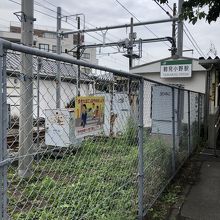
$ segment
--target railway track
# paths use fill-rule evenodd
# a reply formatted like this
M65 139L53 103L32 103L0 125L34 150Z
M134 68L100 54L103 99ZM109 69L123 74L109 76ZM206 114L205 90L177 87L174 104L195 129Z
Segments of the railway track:
M17 149L19 145L19 130L17 129L12 129L8 131L7 140L7 145L8 149L10 149L17 150ZM39 140L42 141L44 140L45 136L45 129L43 128L41 128L39 132ZM33 133L33 142L36 143L37 141L37 130L38 129L34 128Z

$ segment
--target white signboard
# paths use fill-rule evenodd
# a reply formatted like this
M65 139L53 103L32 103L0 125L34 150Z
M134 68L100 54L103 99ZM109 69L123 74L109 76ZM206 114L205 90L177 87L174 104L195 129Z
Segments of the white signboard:
M192 60L175 60L171 61L163 61L161 62L160 75L161 78L174 78L187 77L191 77L192 75Z

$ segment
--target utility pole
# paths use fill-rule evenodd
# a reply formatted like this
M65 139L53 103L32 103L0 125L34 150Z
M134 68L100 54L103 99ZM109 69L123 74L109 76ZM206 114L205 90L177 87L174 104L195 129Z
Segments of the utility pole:
M33 80L32 82L33 74L33 64L32 55L21 53L21 69L20 92L20 107L19 130L19 162L18 175L23 178L30 177L32 174L32 168L33 156L31 156L33 149ZM32 47L33 41L33 24L34 20L33 15L33 9L34 5L33 0L22 0L21 7L22 14L21 25L21 43L27 46Z
M133 64L133 41L134 37L133 34L134 36L133 29L133 16L131 19L130 33L129 40L130 38L128 53L129 51L129 69L131 69Z
M61 7L57 7L57 41L56 50L57 54L61 54ZM57 66L56 83L56 108L59 109L60 107L60 88L61 84L60 67L60 61L57 61Z
M129 43L128 48L129 64L129 69L130 71L133 65L133 48L134 38L133 34L134 36L133 28L134 26L133 21L133 17L131 17L130 24L130 28ZM132 97L131 86L132 88L132 81L130 77L128 80L128 95L130 106L133 102ZM133 117L133 110L132 110L131 110L131 114ZM132 106L131 105L131 109L132 109Z
M177 49L177 53L180 58L182 56L183 46L183 22L180 18L178 21L178 36ZM178 15L179 17L182 13L182 5L184 1L185 0L179 0L178 5Z
M80 53L81 37L81 35L79 31L77 34L77 60L80 60L80 55L81 57ZM80 74L81 76L80 71L80 65L78 65L77 81L77 96L80 96ZM77 16L77 29L80 30L80 16Z
M174 43L175 46L176 44L176 22L175 19L172 23L172 36ZM173 6L173 17L177 16L176 15L176 3L174 3ZM176 53L176 46L175 48L173 47L172 46L171 54L173 57Z

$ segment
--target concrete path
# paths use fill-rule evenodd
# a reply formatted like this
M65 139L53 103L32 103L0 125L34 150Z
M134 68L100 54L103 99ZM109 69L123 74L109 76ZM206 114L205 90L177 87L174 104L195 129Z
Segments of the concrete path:
M192 185L183 203L180 211L178 217L175 218L178 220L220 220L220 151L217 151L218 156L217 158L212 155L213 151L207 150L201 154L196 155L192 160L192 162L201 162L201 167L196 184Z

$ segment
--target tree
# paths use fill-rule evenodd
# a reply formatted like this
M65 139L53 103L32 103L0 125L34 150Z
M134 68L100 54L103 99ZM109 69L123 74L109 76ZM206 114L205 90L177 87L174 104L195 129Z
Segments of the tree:
M212 21L216 21L220 15L220 0L188 0L183 2L183 12L181 16L179 16L183 19L187 20L187 19L194 24L199 20L202 19L206 19L210 24ZM168 3L168 0L157 0L158 2L163 3Z

